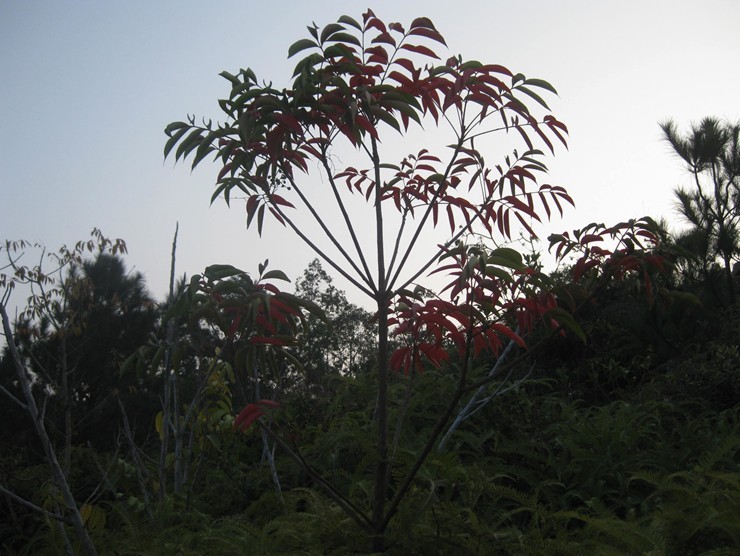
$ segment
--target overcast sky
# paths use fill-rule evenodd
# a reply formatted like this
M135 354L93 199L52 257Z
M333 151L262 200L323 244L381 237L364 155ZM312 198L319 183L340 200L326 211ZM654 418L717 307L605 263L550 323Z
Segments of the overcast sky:
M252 272L263 259L297 278L314 255L272 225L263 240L245 226L243 203L235 202L228 210L221 201L209 206L216 170L206 165L191 173L188 166L163 161L164 126L189 114L218 118L217 99L228 95L228 83L217 74L249 66L262 78L286 87L295 61L286 59L289 45L307 35L305 27L313 21L322 26L347 13L359 20L368 2L212 1L0 1L0 239L30 239L52 247L86 238L93 227L100 227L107 236L125 238L129 247L128 266L144 273L155 297L162 298L167 288L170 249L175 223L179 220L178 273L194 274L213 263L230 263ZM382 20L406 23L421 15L430 17L447 40L449 53L505 66L515 72L546 79L558 89L559 96L550 103L555 115L570 127L569 150L560 149L549 161L551 183L567 187L578 207L546 227L544 235L596 221L613 222L647 214L676 221L672 208L672 188L687 181L682 167L662 141L657 123L671 117L683 127L708 115L740 120L740 2L734 0L672 1L458 1L375 2L370 6Z

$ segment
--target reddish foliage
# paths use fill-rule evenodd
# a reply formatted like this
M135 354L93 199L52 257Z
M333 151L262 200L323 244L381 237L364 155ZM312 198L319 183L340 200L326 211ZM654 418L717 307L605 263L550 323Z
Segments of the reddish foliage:
M255 403L251 403L244 407L240 413L238 414L233 423L233 429L236 431L246 432L256 420L265 415L263 409L269 408L273 409L281 406L278 403L271 400L263 399L258 401Z

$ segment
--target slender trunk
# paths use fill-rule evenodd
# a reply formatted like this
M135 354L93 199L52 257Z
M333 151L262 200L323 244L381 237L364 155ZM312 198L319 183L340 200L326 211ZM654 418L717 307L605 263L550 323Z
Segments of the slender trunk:
M163 379L163 404L161 430L161 439L159 469L159 499L160 503L164 501L166 492L167 472L167 457L168 451L170 426L169 422L170 400L170 390L169 373L165 372Z
M488 385L484 385L479 388L460 411L438 444L438 451L442 452L448 440L462 423L462 422L479 409L479 399L486 391ZM487 376L491 377L495 376L509 353L514 348L514 341L511 339L504 350L499 356ZM484 404L491 400L494 394L484 401ZM515 334L522 333L518 327ZM514 371L512 367L507 378Z
M401 484L396 490L381 524L381 531L385 529L397 510L401 502L410 488L418 472L428 457L463 395L468 374L470 370L471 356L472 335L469 331L466 344L466 348L456 390L451 396L445 409L437 421L424 447L417 457L414 463Z
M64 443L62 467L65 474L69 473L71 465L72 423L71 412L71 406L69 388L69 375L67 367L67 360L66 339L63 333L60 338L58 367L61 377L61 395L64 411Z
M149 477L146 468L140 456L134 440L125 408L117 394L115 397L122 415L123 423L124 435L131 451L131 456L136 470L137 478L144 502L147 513L151 519L153 517L150 502L148 490L146 484Z
M263 461L266 460L270 468L271 474L276 492L281 499L282 496L281 484L274 460L273 453L270 448L268 435L265 428L261 428L261 436L263 444L263 450L262 455ZM259 366L254 364L253 375L255 399L261 399L261 394L259 370Z
M372 152L376 183L375 192L376 241L378 277L378 292L376 296L378 324L378 390L376 414L377 435L376 460L376 472L374 488L372 519L374 529L373 550L380 552L384 550L384 534L385 528L384 517L387 492L388 463L388 375L389 369L388 346L388 313L389 293L387 289L387 281L384 256L384 240L379 159L376 140L372 139Z
M166 492L167 472L167 458L169 447L170 421L170 408L171 386L170 378L171 368L172 352L174 348L175 338L175 322L173 316L167 324L165 364L163 378L163 414L161 427L162 435L160 451L159 472L159 500L163 503ZM174 303L174 284L177 236L179 229L179 223L177 223L172 245L169 290L169 295L170 303Z
M44 450L46 459L51 468L53 480L61 492L66 507L70 514L72 523L75 529L84 553L91 555L97 555L97 551L86 529L75 500L68 483L64 472L58 460L38 410L31 388L26 369L15 346L15 341L5 306L0 303L0 314L7 343L20 385L26 401L28 411Z
M172 417L174 421L174 440L175 446L174 465L174 493L180 493L183 486L183 447L185 431L185 424L184 419L179 416L179 399L177 369L173 369L170 378L172 388L173 410Z

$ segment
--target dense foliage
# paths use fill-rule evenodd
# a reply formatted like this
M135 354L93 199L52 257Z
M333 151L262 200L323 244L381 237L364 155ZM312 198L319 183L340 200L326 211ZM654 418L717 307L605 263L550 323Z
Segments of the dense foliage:
M553 87L498 66L452 57L442 64L434 49L446 41L428 19L386 24L368 10L360 22L345 16L290 46L290 56L301 54L290 90L259 83L251 70L224 75L233 89L220 104L228 120L223 124L180 122L169 125L166 152L198 164L212 153L222 165L214 196L246 193L247 220L262 232L267 215L294 230L318 255L288 293L288 277L265 262L249 273L228 265L213 265L188 280L175 281L175 240L170 295L159 304L150 297L142 276L125 271L123 241L110 241L95 229L91 240L55 252L21 241L0 246L3 330L7 341L0 362L0 496L0 551L11 554L601 554L733 554L740 545L740 319L731 267L737 256L737 127L707 119L684 140L670 122L662 128L698 186L676 192L692 229L677 235L647 217L609 226L595 224L548 237L562 268L550 274L508 242L518 224L525 235L571 200L564 189L536 181L545 170L535 140L551 151L568 133L540 95ZM447 157L418 149L397 163L383 162L380 136L389 131L405 133L415 124L449 122L454 140ZM343 243L303 179L315 166L322 169L349 239ZM491 132L514 131L526 150L513 150L500 165L487 163L479 150ZM374 219L373 244L368 247L348 211L348 197L359 193ZM419 268L407 261L428 228L448 230L449 234ZM333 149L341 138L367 158L368 168L333 169ZM349 302L320 261L342 275L374 304L372 313ZM333 253L292 220L294 204L314 216ZM11 323L7 311L10 293L25 287L31 296L25 311ZM445 280L436 290L417 284L429 271ZM700 179L706 170L713 177L714 205Z

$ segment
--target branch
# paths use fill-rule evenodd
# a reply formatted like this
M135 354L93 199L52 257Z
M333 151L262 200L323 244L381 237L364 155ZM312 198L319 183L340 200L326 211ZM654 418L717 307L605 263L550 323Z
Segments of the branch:
M410 209L407 208L401 218L401 224L395 239L393 252L389 264L389 268L392 268L394 266L399 252L401 240L404 232L408 213Z
M376 292L369 289L352 276L306 236L290 218L285 213L279 205L272 206L284 220L297 236L301 239L319 256L328 264L338 272L358 289L373 299ZM345 252L343 252L344 255L360 275L362 275ZM317 215L317 220L323 227L323 223Z
M329 497L333 500L359 525L367 530L372 525L370 520L363 511L358 508L340 492L329 483L316 471L308 464L300 453L297 448L294 450L276 433L267 425L260 420L256 420L259 427L295 461L305 470L307 474L323 488Z
M473 406L478 402L478 398L485 392L485 386L481 386L474 394L467 403L460 411L448 430L440 441L438 447L438 451L442 451L448 439L460 425L462 422L473 414L486 404L498 391L494 393L481 403L477 408L473 409ZM514 340L509 340L508 344L488 373L487 377L492 377L496 375L499 369L514 346ZM512 366L504 382L509 378L514 369ZM516 334L518 335L520 331L517 329Z
M471 220L469 225L467 225L441 246L427 262L415 273L398 288L394 288L396 291L404 289L416 280L420 276L444 253L446 249L466 233L469 232L472 225L478 218L478 213ZM397 273L391 286L392 289L399 274Z
M0 386L0 391L9 397L11 401L12 401L24 410L27 410L28 408L27 404L26 404L21 401L9 391L1 385Z
M130 427L128 417L124 406L116 393L115 398L121 412L123 421L124 435L125 436L131 452L132 458L134 460L137 478L138 483L143 496L146 510L149 517L152 518L153 516L150 504L149 494L144 481L149 478L146 468L138 453L138 448L135 443L133 437Z
M463 357L464 365L460 373L458 385L447 406L438 420L428 439L426 444L417 458L401 486L395 494L388 507L387 511L384 516L382 525L383 530L388 524L406 493L411 486L419 470L431 452L436 442L444 427L461 398L464 392L464 386L469 368L472 363L470 351L472 340L470 331L468 331L468 337L464 359Z
M365 282L369 285L372 290L377 291L377 287L375 285L370 271L357 237L353 226L337 188L327 161L327 156L322 156L322 162L327 174L332 191L344 219L352 240L365 272Z
M57 521L67 524L72 524L72 521L63 515L57 514L44 509L21 497L0 485L0 491L18 503L30 509L40 513Z
M389 282L389 289L393 289L396 281L399 275L412 251L425 224L433 210L433 207L442 193L446 190L446 183L453 166L462 146L463 138L455 146L454 152L443 175L444 178L428 205L426 210L419 223L413 236L410 241L402 258L392 278ZM407 285L422 273L431 265L434 260L433 258L421 271L414 275L413 279L405 283L403 287ZM389 265L388 272L389 277L391 273L392 269Z

